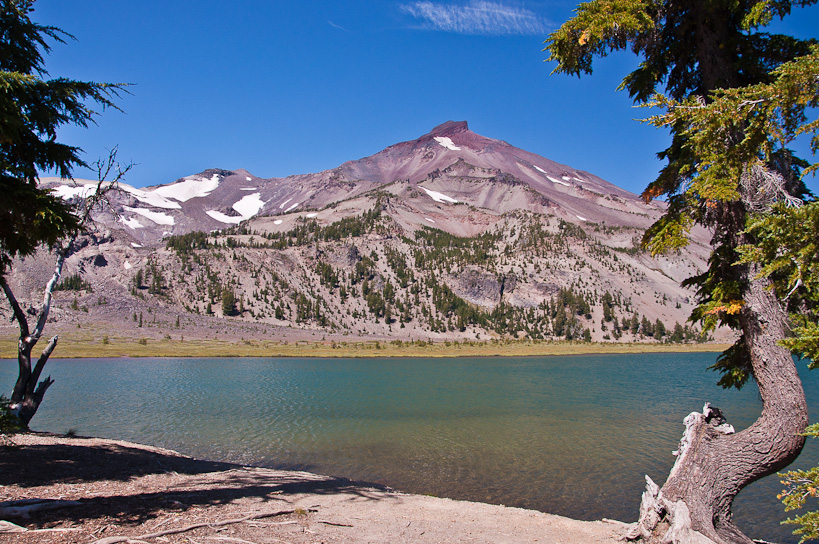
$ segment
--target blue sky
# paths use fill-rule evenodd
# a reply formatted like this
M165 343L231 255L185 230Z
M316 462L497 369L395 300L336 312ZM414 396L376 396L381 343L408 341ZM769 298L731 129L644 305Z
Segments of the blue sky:
M39 23L58 26L78 39L55 45L46 63L50 76L134 84L118 102L123 111L106 110L90 129L66 128L60 132L61 141L84 148L87 162L108 154L106 150L118 145L120 161L135 163L126 182L139 187L167 183L209 168L245 169L262 178L321 171L377 152L391 144L416 138L446 120L468 120L471 130L592 173L638 194L661 167L654 155L668 142L666 133L634 121L647 112L634 108L627 95L614 89L637 60L625 53L597 61L594 74L580 79L550 74L554 65L544 62L543 40L571 15L576 3L560 1L468 0L331 1L225 0L37 0L32 18ZM777 29L804 37L819 36L819 6L799 10ZM808 183L815 192L819 186L814 178ZM91 174L78 170L74 176L87 177Z

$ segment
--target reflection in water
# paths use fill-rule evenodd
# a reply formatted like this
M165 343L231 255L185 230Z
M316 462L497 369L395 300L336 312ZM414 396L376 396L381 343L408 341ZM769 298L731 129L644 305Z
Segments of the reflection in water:
M527 507L582 519L635 519L646 473L661 484L670 469L685 415L709 401L722 408L738 430L752 423L761 406L752 385L740 392L718 389L715 374L704 371L714 360L715 354L641 354L522 358L372 359L113 359L55 360L49 365L56 382L33 423L36 429L62 432L72 427L82 434L125 439L157 445L204 458L306 470L386 484L404 491ZM778 480L772 477L745 490L736 502L737 523L755 537L784 542L797 542L778 522L786 516L777 500ZM817 449L810 443L797 465L805 467L819 463ZM0 383L13 384L15 363L0 365ZM810 403L819 393L814 377L804 375Z

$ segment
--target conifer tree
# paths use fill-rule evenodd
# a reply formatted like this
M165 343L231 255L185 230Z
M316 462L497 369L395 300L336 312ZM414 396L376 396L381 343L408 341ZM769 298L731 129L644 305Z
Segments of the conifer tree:
M221 303L222 311L223 315L227 316L235 314L236 309L236 299L233 290L226 286L224 286L221 293Z
M9 407L26 428L52 381L49 377L39 382L40 375L57 342L57 337L52 338L32 369L31 352L43 333L50 309L52 293L60 277L64 261L71 251L74 238L83 229L93 207L101 199L105 177L113 169L118 170L117 180L124 174L115 161L114 151L107 162L99 161L96 166L101 180L95 194L87 199L82 209L74 207L37 185L39 172L53 170L62 177L70 178L74 167L86 166L80 157L81 149L56 141L57 129L64 125L88 126L95 114L88 104L95 104L103 108L115 107L112 101L123 86L73 80L62 78L46 80L43 54L50 51L49 38L60 42L71 36L57 28L36 24L29 16L33 9L34 0L1 0L0 5L0 196L0 285L19 325L18 360L19 372ZM34 326L30 326L5 277L14 257L30 255L41 245L57 249L57 265L45 292Z
M577 75L591 72L593 58L629 48L642 59L638 68L625 77L621 85L638 104L654 105L666 111L650 121L671 131L672 144L658 155L667 162L657 179L642 193L646 201L663 195L669 204L666 213L647 232L642 243L655 254L684 247L691 228L698 224L711 229L713 250L707 271L687 281L698 289L698 304L691 318L702 322L706 330L722 324L740 332L738 341L719 358L714 368L722 372L721 385L739 387L752 378L758 383L763 404L762 416L749 428L735 434L718 409L710 406L686 418L686 432L671 473L661 489L650 481L643 499L640 519L628 537L671 542L752 542L732 524L731 508L734 496L746 485L789 464L802 451L807 415L805 397L792 358L782 343L788 334L790 301L781 302L783 270L770 265L783 255L764 252L776 238L766 229L772 215L794 216L790 208L813 207L800 175L806 164L786 147L799 133L813 133L813 150L817 149L817 121L808 121L806 115L819 99L818 50L813 42L763 31L773 19L788 16L794 7L812 5L817 0L720 0L681 2L642 0L596 0L579 6L574 17L549 37L547 48L558 72ZM783 261L804 275L817 275L817 267L795 266L798 254L785 254ZM811 298L804 283L791 286L803 305ZM654 536L666 520L668 530Z
M57 28L37 24L28 17L33 10L34 0L3 0L0 4L0 132L0 194L4 195L0 209L0 277L16 255L30 255L42 244L53 245L80 226L75 211L60 198L37 186L39 171L54 170L62 177L69 178L74 167L86 165L80 157L81 149L56 141L56 130L66 124L85 126L92 122L95 112L87 105L94 102L103 108L115 107L112 100L123 86L79 81L62 78L46 80L43 54L50 51L49 38L61 42L70 35Z

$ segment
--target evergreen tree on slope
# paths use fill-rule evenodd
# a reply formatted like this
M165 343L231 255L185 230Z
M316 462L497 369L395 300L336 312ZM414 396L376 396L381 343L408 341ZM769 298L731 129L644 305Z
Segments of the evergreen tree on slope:
M775 233L765 227L773 215L792 220L796 207L813 214L816 210L800 177L806 164L785 147L799 134L812 132L815 152L817 124L805 117L819 97L819 81L814 42L762 31L775 18L788 16L793 8L813 4L815 0L796 1L756 0L698 0L687 2L644 0L599 0L581 4L572 18L548 38L549 59L558 61L556 72L577 75L591 72L593 58L629 48L642 59L638 68L626 76L621 85L637 103L658 106L667 112L650 120L671 130L672 144L658 155L668 163L642 195L647 200L665 195L668 203L666 214L647 231L643 243L655 253L683 248L695 223L711 229L713 250L708 270L686 282L698 289L699 303L692 316L708 327L727 325L739 331L739 340L719 358L714 368L722 372L721 385L740 387L752 378L758 383L763 404L762 416L747 429L735 434L718 409L708 406L686 418L686 429L672 472L661 489L649 480L639 519L628 537L650 541L752 543L732 522L731 508L734 497L744 486L789 464L803 448L807 414L806 400L789 349L782 344L790 334L792 324L812 306L804 283L785 292L796 257L777 269L767 248L774 244ZM790 348L810 354L793 344Z

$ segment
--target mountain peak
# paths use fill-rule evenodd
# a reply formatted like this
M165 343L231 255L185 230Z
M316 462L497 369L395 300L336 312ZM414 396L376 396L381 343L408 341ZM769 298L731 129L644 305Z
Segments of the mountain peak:
M450 120L433 128L430 134L440 136L447 136L468 131L469 130L467 121L452 121Z

